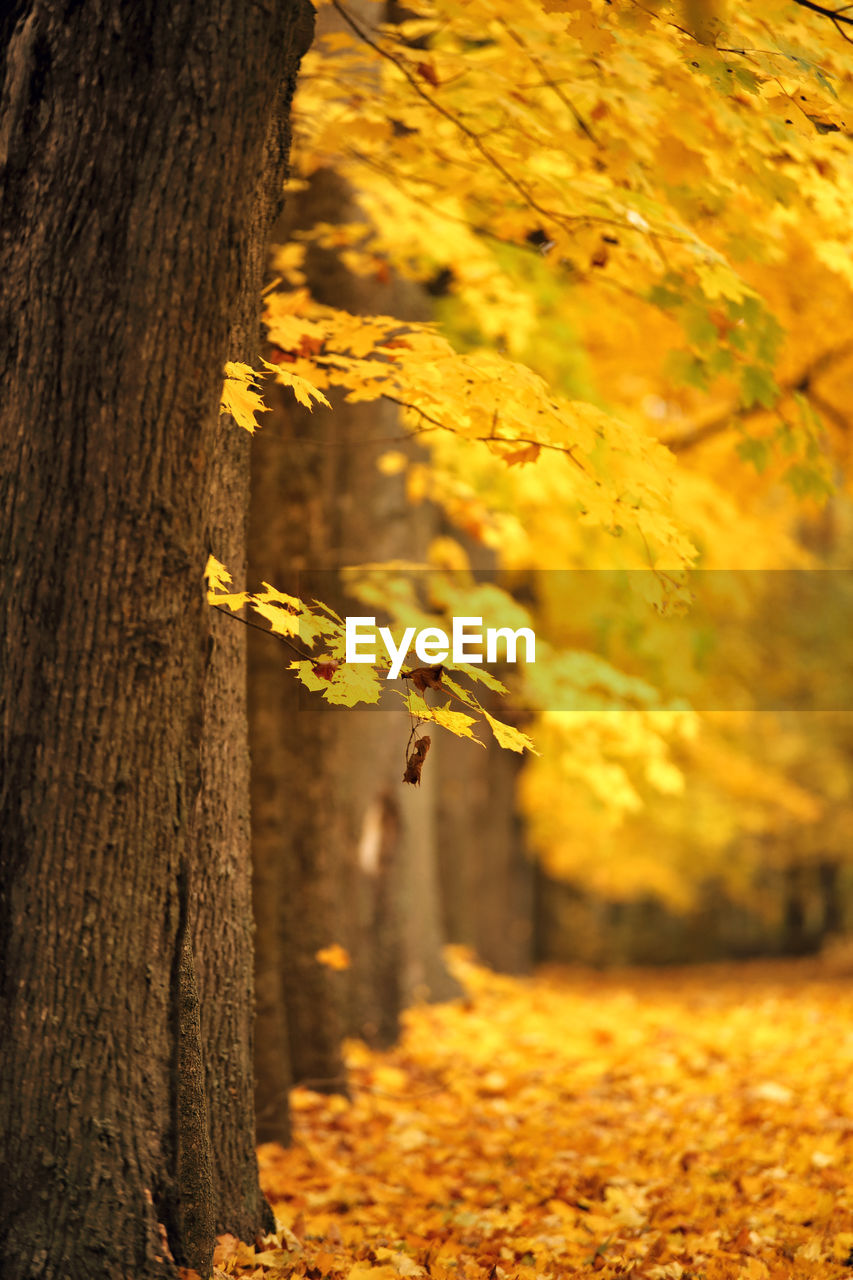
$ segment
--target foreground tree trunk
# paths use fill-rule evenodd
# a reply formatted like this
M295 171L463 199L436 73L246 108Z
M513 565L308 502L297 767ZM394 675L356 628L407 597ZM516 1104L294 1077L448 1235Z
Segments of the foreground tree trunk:
M2 885L0 919L3 1042L0 1064L0 1255L7 1280L136 1280L174 1275L177 1262L209 1275L214 1226L249 1233L270 1222L258 1187L251 1138L251 960L242 640L205 602L200 574L209 551L242 571L246 446L217 415L224 360L251 357L266 234L281 197L292 79L310 27L297 0L256 7L233 0L140 7L94 0L75 6L23 1L0 19L2 114L0 118L0 267L3 283L0 400L0 610L7 649L0 673Z

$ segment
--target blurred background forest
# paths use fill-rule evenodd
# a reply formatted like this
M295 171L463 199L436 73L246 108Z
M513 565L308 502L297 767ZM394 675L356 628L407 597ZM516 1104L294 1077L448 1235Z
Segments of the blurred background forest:
M403 8L358 1L321 7L318 39L304 62L295 106L291 193L271 251L261 429L254 438L248 587L263 583L398 624L481 614L489 626L533 626L538 642L536 666L495 669L509 694L480 687L485 710L529 735L539 755L434 729L420 788L403 786L409 712L329 706L296 682L275 639L249 632L257 1001L258 1132L261 1140L288 1140L287 1092L293 1082L343 1089L342 1037L391 1044L405 1006L458 994L441 947L460 942L501 972L524 973L540 961L656 964L814 952L853 929L850 676L847 646L853 518L849 461L853 367L853 264L848 241L853 188L845 110L853 63L837 24L788 2L728 15L708 4L667 11L564 0L514 5L434 3ZM332 406L297 404L293 378L305 378Z

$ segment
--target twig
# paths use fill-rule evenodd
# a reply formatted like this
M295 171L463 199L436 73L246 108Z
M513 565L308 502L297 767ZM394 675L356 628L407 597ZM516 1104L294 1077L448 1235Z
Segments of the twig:
M276 639L290 648L303 660L314 662L317 660L303 652L286 637L239 615L220 605L213 604L212 607L229 617L240 622L247 627L258 630Z
M598 141L588 124L557 82L551 78L541 60L533 53L519 34L508 23L504 18L498 18L498 23L516 44L522 49L539 72L545 83L565 105L572 115L577 125L594 144L598 145Z
M461 120L425 91L403 61L378 43L359 25L339 0L332 0L333 6L358 37L382 57L391 62L409 83L416 93L436 111L449 121L467 137L488 163L500 173L505 179L522 197L526 203L548 220L555 216L541 207L525 187L483 144L478 135Z
M571 216L547 209L541 205L528 188L484 145L480 136L461 119L436 99L425 91L403 60L373 39L355 20L340 0L332 0L332 5L359 38L378 54L397 68L418 96L462 133L483 157L516 191L525 203L545 220L565 229L581 219L588 219L589 215ZM682 244L687 236L658 230L654 232L658 237ZM621 223L616 219L597 218L595 222L604 223L610 221L626 230L640 230L629 223Z
M442 430L458 436L462 440L491 444L499 443L527 445L559 453L570 458L577 467L586 474L586 468L575 456L573 450L575 446L559 445L526 437L506 437L492 434L483 436L465 436L452 427L434 418L419 407L389 393L382 393L382 398L418 414L423 419L432 425L428 428L416 428L406 436L397 437L398 440L407 440L412 434L421 435L433 430ZM395 439L389 436L389 441Z
M853 26L853 17L846 15L845 10L850 9L850 4L834 10L816 3L812 0L794 0L795 4L830 19L838 31L850 43L850 37L840 30L839 24Z

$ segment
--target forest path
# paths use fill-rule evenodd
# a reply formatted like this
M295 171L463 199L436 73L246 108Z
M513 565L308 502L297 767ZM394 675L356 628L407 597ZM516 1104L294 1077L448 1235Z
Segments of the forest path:
M261 1148L262 1180L284 1231L258 1251L224 1237L217 1254L218 1271L228 1276L308 1276L313 1280L391 1280L410 1276L446 1280L539 1280L540 1276L784 1280L853 1276L853 979L813 962L755 963L663 971L550 971L525 981L493 975L456 956L468 999L410 1011L402 1044L385 1054L349 1046L354 1101L298 1090L294 1096L295 1146Z

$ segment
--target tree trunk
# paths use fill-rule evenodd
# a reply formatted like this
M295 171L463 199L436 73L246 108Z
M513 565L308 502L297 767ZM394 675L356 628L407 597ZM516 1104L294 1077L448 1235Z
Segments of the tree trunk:
M289 1141L288 1091L291 1082L310 1081L315 1089L345 1090L340 1044L343 1033L340 1006L343 990L342 975L319 964L315 953L338 939L333 922L334 901L328 824L336 782L326 771L332 723L287 669L294 655L274 639L252 630L249 635L249 698L252 753L252 835L257 933L256 964L258 1045L255 1070L259 1141ZM266 399L271 408L253 451L250 535L250 572L254 585L266 580L295 594L322 595L322 587L303 573L309 553L323 557L325 533L316 493L324 487L324 458L313 450L308 456L295 440L306 428L307 411L294 410L291 390L270 385Z
M501 972L529 973L533 961L534 862L525 854L523 827L517 808L517 783L522 761L518 755L487 741L486 750L471 750L471 743L445 735L439 743L436 763L441 801L438 810L438 850L445 932L449 940L472 947L482 961ZM488 708L499 718L507 714L495 696Z
M258 1134L262 1140L288 1140L286 1097L289 1082L283 1048L289 1045L293 1080L307 1079L317 1088L344 1089L340 1039L344 1032L387 1044L396 1037L401 1004L415 995L447 996L458 990L443 967L434 854L434 794L427 775L420 795L407 795L402 781L409 724L405 714L329 708L297 686L287 667L288 655L272 638L249 634L252 759L253 850L257 926L258 1049L256 1054ZM254 443L250 578L254 586L266 579L293 593L307 592L341 608L340 565L422 554L428 537L424 517L408 509L402 478L381 476L375 465L384 442L401 434L395 411L388 405L349 404L333 395L334 411L301 409L284 390ZM399 284L353 277L333 253L311 249L305 266L317 300L355 312L399 314L406 305ZM324 170L289 204L278 239L318 222L346 221L355 215L351 191L336 174ZM347 973L330 972L315 961L316 950L334 941L349 949L353 965Z
M782 945L783 954L795 956L813 953L817 948L817 939L808 919L808 895L807 870L802 864L792 863L784 869L783 876L784 907Z
M432 770L427 764L420 789L402 785L410 717L405 713L358 708L336 717L332 751L327 767L337 786L335 851L340 869L338 884L351 886L341 901L341 915L349 920L362 956L355 955L348 1030L382 1044L395 1039L399 1011L414 999L447 999L459 993L458 983L448 973L441 956L442 932L436 859L435 811L438 797ZM435 513L428 507L413 508L407 501L404 476L382 476L376 463L388 444L412 456L424 456L415 442L402 441L397 409L388 403L349 404L338 394L327 425L314 413L313 430L334 443L317 446L325 450L327 554L322 564L331 589L340 566L401 560L422 560L436 530ZM425 319L426 307L422 291L393 276L383 280L354 275L333 252L314 249L307 255L306 268L312 292L319 302L362 314L388 314L415 320ZM291 206L300 226L352 221L360 216L356 195L338 175L324 169L313 176L308 192ZM371 853L377 828L381 830L378 857ZM366 996L374 1012L364 1013L359 993Z
M257 1186L252 1146L250 1045L251 966L241 637L205 605L200 573L210 550L242 572L246 447L234 426L217 421L224 360L249 356L266 230L278 204L285 165L289 98L309 27L296 0L261 9L225 0L214 8L180 0L165 6L130 6L104 0L72 6L23 1L1 20L5 57L0 138L0 266L3 282L0 396L0 609L7 643L1 678L2 996L0 1251L7 1280L173 1276L178 1262L209 1275L214 1225L249 1233L270 1220Z
M836 936L842 933L844 928L844 914L841 888L840 863L835 859L827 857L820 860L817 867L819 887L822 904L822 919L821 932L823 938Z

